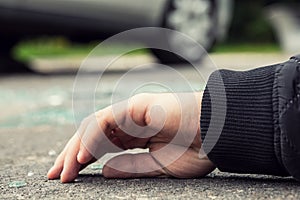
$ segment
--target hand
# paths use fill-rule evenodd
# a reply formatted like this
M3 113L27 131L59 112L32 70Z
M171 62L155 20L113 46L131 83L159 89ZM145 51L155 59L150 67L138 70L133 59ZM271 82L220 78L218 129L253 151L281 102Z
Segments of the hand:
M97 112L83 120L78 130L69 141L62 152L56 160L54 166L48 171L48 178L53 179L60 178L63 183L73 181L77 176L79 171L102 156L106 153L135 148L149 148L149 153L131 154L125 154L114 157L106 163L103 169L103 176L109 178L126 178L149 177L168 176L180 178L191 178L204 176L212 171L215 167L207 157L199 159L199 151L201 147L200 126L200 113L202 93L179 93L175 94L167 93L162 94L142 94L136 95L128 100L115 104Z

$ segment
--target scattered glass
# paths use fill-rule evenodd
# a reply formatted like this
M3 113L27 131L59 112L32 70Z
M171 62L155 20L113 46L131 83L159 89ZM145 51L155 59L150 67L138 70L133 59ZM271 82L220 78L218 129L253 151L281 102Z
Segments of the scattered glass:
M49 156L55 156L56 155L56 151L54 150L50 150L48 153Z
M28 176L30 177L34 175L34 172L30 171L29 171L27 175Z
M90 168L93 170L102 170L103 169L103 165L101 164L93 164L93 166L92 164Z
M9 182L9 187L10 187L13 188L11 187L18 188L23 187L27 185L28 184L24 181L14 181L10 183Z
M80 179L76 179L75 178L74 183L78 183L83 181Z

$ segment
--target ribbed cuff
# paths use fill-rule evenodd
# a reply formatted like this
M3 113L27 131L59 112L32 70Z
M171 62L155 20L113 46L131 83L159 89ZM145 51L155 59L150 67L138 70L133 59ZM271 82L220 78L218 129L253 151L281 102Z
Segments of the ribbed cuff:
M286 175L286 171L282 168L277 159L274 148L274 127L272 98L275 69L276 66L269 66L248 71L240 72L236 71L222 70L214 72L210 77L203 95L201 113L201 132L204 150L207 154L209 159L222 171L240 173L251 173L281 175ZM208 131L210 126L213 126L216 120L212 119L212 110L217 110L212 107L225 107L225 122L220 134L215 131ZM225 98L221 106L219 101L213 101L210 94L214 93L214 97L218 98L218 95ZM219 88L225 88L225 96L220 94L222 90ZM213 146L211 150L208 147Z

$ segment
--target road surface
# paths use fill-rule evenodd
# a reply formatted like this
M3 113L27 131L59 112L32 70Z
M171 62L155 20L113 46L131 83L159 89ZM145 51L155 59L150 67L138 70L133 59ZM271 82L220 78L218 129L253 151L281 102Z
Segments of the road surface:
M57 155L62 149L68 139L74 134L76 127L74 120L72 105L73 88L75 74L56 75L47 76L29 75L4 76L0 78L0 186L1 190L0 199L300 199L300 184L288 176L287 178L258 175L244 175L223 173L216 170L205 178L199 179L152 178L127 180L115 179L106 179L101 176L100 170L95 170L89 167L83 171L73 184L61 184L59 180L47 180L46 173L53 163ZM225 55L212 55L215 64L219 67L232 68L241 70L257 66L283 61L289 57L282 55ZM105 73L101 78L101 87L95 91L96 97L95 105L99 108L109 104L110 94L116 90L114 86L129 69ZM163 73L159 70L145 69L139 72L132 73L130 77L131 82L121 82L126 86L133 84L140 84L139 80L146 80L150 77L156 77L156 80L163 80L179 91L190 89L177 83L176 79L167 73ZM192 68L176 68L177 72L187 78L193 89L201 89L205 84ZM75 101L85 102L88 94L78 89L75 93ZM18 180L24 187L16 187L9 185ZM103 164L105 158L98 162ZM123 95L118 89L117 94Z

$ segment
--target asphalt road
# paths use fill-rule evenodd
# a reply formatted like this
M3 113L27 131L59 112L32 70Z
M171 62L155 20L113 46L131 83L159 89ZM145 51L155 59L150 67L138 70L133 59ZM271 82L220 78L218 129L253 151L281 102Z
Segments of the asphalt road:
M4 76L0 78L0 186L1 190L0 199L300 199L300 184L289 177L284 178L260 175L244 175L223 173L216 170L205 178L199 179L150 178L125 180L115 179L106 179L101 176L100 170L95 170L89 167L83 171L74 183L61 184L59 180L47 180L46 173L53 163L57 155L76 129L74 122L72 105L73 85L76 76L70 75L28 76ZM240 55L217 55L214 61L218 66L223 63L225 68L243 69L282 61L289 58L281 55L262 55L260 59L252 59L259 57L257 55L244 58ZM97 99L95 103L100 108L108 104L109 95L114 91L114 85L126 71L105 74L101 79L103 86L95 92ZM139 80L147 80L147 77L159 77L179 90L186 89L177 84L173 77L164 72L146 71L134 73L130 79L135 84L140 84ZM201 88L204 84L191 68L176 68L178 72L186 77L194 88ZM21 181L24 187L16 187L10 186L15 181ZM103 164L105 158L98 162Z

